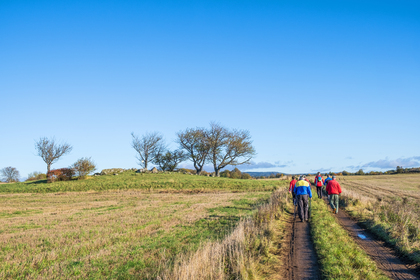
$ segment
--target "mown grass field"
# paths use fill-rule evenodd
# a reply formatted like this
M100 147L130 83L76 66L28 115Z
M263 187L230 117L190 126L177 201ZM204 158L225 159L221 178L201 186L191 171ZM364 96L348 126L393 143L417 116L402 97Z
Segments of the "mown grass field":
M367 228L379 238L394 246L400 253L409 259L415 264L420 265L420 174L400 174L396 175L360 176L343 176L338 179L343 188L343 192L340 202L352 216L359 220Z
M341 186L348 190L356 191L358 193L364 196L383 199L390 199L392 200L405 197L420 201L420 174L396 174L394 175L354 176L342 176L338 177L338 181L340 182Z
M234 180L225 178L214 178L176 174L148 174L140 175L130 172L117 176L102 176L83 181L60 182L49 184L43 182L7 184L1 185L0 204L0 278L19 279L53 279L58 277L75 279L86 278L147 279L157 276L160 270L170 262L178 254L196 250L201 243L222 238L236 225L240 218L252 214L255 208L270 196L273 189L285 186L287 182L281 181Z

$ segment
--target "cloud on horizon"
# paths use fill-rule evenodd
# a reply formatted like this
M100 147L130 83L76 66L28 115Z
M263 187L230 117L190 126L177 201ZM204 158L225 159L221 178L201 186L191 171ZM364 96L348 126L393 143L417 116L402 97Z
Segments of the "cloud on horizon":
M311 170L311 172L322 172L320 173L330 172L332 170L332 166L331 168L324 168L318 169L314 170L316 169Z
M276 168L282 168L289 167L292 165L293 161L289 161L285 163L282 164L280 161L276 161L274 164L269 162L258 162L251 161L250 164L246 164L235 166L229 165L222 169L223 170L232 170L235 168L241 169L239 170L244 171L259 169ZM178 167L181 168L194 169L193 163L185 162L180 164ZM206 164L203 168L205 171L209 172L213 172L214 167L210 164Z
M398 166L401 166L405 168L412 167L419 167L420 165L420 156L415 156L411 157L405 158L400 158L392 160L391 160L387 158L375 161L370 162L365 164L347 166L346 168L351 170L368 169L376 169L374 168L381 169L394 169Z
M420 156L416 156L412 157L406 158L401 158L393 160L389 160L388 158L376 161L373 161L362 165L362 168L368 168L366 167L385 169L394 169L398 166L401 166L405 168L410 167L420 166Z
M291 165L293 162L294 161L289 161L285 163L282 164L280 161L276 161L274 164L269 162L259 162L257 163L252 161L250 164L246 165L242 165L243 170L251 170L263 168L283 168L291 166Z

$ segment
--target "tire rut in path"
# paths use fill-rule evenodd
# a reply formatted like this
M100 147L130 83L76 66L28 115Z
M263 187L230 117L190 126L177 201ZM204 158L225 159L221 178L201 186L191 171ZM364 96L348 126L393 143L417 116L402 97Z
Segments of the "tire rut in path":
M318 265L317 256L314 249L310 231L310 224L307 222L301 222L296 213L296 218L291 217L289 222L291 225L291 230L289 233L290 237L288 245L288 253L286 260L287 269L283 279L295 280L314 279L321 279Z
M398 257L394 250L390 248L382 241L376 240L374 236L358 225L344 210L340 209L339 213L335 215L338 222L350 235L356 242L371 258L386 275L392 279L419 279L415 271L415 268L410 267L408 263ZM324 200L329 208L328 203L326 198Z

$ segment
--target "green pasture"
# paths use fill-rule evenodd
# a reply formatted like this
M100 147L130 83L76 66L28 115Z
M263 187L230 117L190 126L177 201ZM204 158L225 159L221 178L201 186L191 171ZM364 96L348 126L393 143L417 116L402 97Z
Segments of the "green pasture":
M129 171L116 176L100 176L85 180L49 183L41 181L7 184L0 185L0 206L0 278L5 279L108 279L155 279L161 270L171 266L176 255L195 251L204 242L223 239L225 235L233 229L241 218L252 214L257 206L267 201L273 189L286 186L286 181L239 180L180 174L139 174Z
M6 184L0 185L0 193L43 193L66 192L96 191L137 189L149 191L159 191L164 192L181 191L206 192L226 190L231 191L272 191L277 188L282 186L286 187L288 182L281 180L249 180L211 177L204 176L188 175L176 173L168 173L148 174L136 173L133 171L127 171L118 175L110 175L91 177L86 180L77 180L48 183L44 180L16 183Z

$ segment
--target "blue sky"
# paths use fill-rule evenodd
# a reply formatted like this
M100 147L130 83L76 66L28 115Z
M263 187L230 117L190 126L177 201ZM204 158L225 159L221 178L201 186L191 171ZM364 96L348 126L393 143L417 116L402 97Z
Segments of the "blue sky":
M160 131L173 149L176 132L188 127L207 126L213 120L227 127L250 130L257 153L252 165L239 168L243 170L297 173L334 170L389 170L397 165L420 166L419 130L420 77L420 1L113 1L4 1L0 2L0 85L1 107L0 168L13 165L24 176L33 171L46 171L46 165L35 153L34 142L41 137L54 137L72 144L74 148L71 154L63 157L52 168L66 167L82 157L92 157L99 169L116 167L129 168L137 166L135 152L130 145L132 132L139 135L153 131Z

